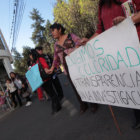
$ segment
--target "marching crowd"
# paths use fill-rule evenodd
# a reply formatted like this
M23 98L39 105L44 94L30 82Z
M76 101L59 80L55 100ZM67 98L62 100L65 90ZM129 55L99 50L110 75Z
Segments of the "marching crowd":
M54 47L54 58L52 61L49 55L44 55L43 52L43 48L37 45L35 49L31 49L29 53L29 59L28 63L29 69L36 64L40 65L39 66L40 74L44 82L44 83L41 87L37 89L39 99L42 100L43 98L43 92L45 92L47 99L49 95L52 105L52 112L53 114L61 110L61 100L62 100L64 96L62 88L59 80L57 76L57 71L61 64L62 65L64 70L65 75L68 77L69 81L71 84L80 106L80 113L84 113L88 108L89 104L85 102L82 101L81 98L77 92L75 87L71 80L65 57L66 56L82 45L84 45L90 40L97 36L108 29L118 24L124 20L127 16L123 7L122 8L123 3L128 2L134 7L130 10L132 10L133 14L131 18L137 29L138 36L140 41L140 1L138 0L100 0L99 4L98 21L97 30L94 35L90 38L85 38L81 39L77 36L75 34L71 33L66 34L65 29L62 25L58 23L54 23L54 24L50 26L50 29L53 37L56 41ZM31 103L30 94L31 94L27 80L18 78L18 77L15 73L11 72L10 75L11 79L7 79L6 82L7 89L10 93L13 102L15 107L17 106L17 102L18 100L18 102L21 107L22 103L20 98L19 95L23 95L21 96L26 99L27 104L25 105L31 105L32 101ZM136 123L134 126L135 129L140 128L140 111L138 110L134 110L135 117L136 119ZM94 103L90 104L91 111L95 113L98 108L98 104ZM15 99L15 95L17 99L17 101Z

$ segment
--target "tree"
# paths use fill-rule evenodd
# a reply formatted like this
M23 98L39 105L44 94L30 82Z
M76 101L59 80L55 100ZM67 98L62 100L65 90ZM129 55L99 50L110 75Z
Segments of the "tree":
M27 73L28 67L27 63L29 59L29 58L28 54L31 49L31 47L25 46L23 48L23 53L21 54L16 50L14 50L14 70L17 74L18 73L22 75L25 75L26 71Z
M57 3L54 8L54 13L55 21L61 23L67 30L67 32L72 32L76 34L81 37L85 37L85 36L89 37L95 32L96 28L97 21L98 3L99 0L65 0L57 0Z
M45 40L44 36L43 35L43 34L45 30L44 26L42 25L45 21L41 16L38 10L34 8L32 12L30 12L31 16L30 17L34 22L31 26L34 30L32 34L31 40L32 39L35 45L41 45L42 46L44 44Z
M13 50L14 54L14 70L16 73L20 72L22 68L21 68L20 64L22 57L20 53L15 49Z
M31 17L30 15L31 19L35 22L30 26L33 28L34 28L34 30L32 34L32 39L35 45L35 46L39 46L38 45L43 47L44 48L44 52L49 54L52 55L53 55L54 48L53 50L54 41L52 37L51 38L50 28L49 30L50 25L51 25L49 20L48 19L45 26L43 25L45 21L41 16L38 10L37 9L33 9L32 13L31 11Z
M29 52L31 49L32 48L28 46L24 46L23 48L22 57L21 63L21 67L24 67L23 73L26 73L28 69L28 67L27 63L29 60Z
M46 38L46 42L43 47L44 47L44 53L50 54L52 57L54 50L54 44L55 42L51 34L50 28L51 24L49 20L47 20L45 27L44 37Z

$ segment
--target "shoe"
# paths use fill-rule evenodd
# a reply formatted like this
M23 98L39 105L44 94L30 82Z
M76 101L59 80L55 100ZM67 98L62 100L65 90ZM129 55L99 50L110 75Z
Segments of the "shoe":
M30 102L29 100L25 106L30 106L32 104L31 100Z
M44 101L45 99L46 98L43 98L39 99L39 101Z
M18 105L14 105L14 108L18 107L16 106Z
M62 96L58 97L59 101L61 101L64 97L65 96Z
M136 129L140 129L140 123L137 123L131 128Z
M46 101L51 101L51 99L50 98L46 98Z
M83 114L85 112L87 112L85 111L89 108L88 107L87 103L85 103L81 105L80 108L80 114Z
M54 109L51 114L53 115L60 111L62 109L61 105L57 110L54 111Z
M63 85L67 86L69 85L69 84L68 82Z

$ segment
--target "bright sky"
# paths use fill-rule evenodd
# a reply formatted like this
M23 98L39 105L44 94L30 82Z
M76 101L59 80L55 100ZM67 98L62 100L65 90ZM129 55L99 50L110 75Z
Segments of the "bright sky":
M33 8L37 8L39 11L43 19L44 18L45 20L49 19L52 23L53 21L53 7L56 1L57 0L24 0L26 1L26 5L23 17L22 23L20 28L19 35L17 40L16 47L19 52L22 52L22 48L23 46L27 46L34 47L34 45L30 38L32 38L31 37L33 30L31 27L31 24L34 22L30 19L29 15ZM14 0L0 0L2 1L0 5L0 18L1 16L0 29L1 29L6 41L9 47L10 41L9 42L11 27L12 22L13 10L13 6ZM11 50L11 45L10 48Z

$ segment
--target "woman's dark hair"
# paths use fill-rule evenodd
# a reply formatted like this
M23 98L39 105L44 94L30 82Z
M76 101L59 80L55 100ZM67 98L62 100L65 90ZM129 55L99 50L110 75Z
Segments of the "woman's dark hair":
M16 73L14 72L10 72L10 77L12 73L13 74L14 74L16 78Z
M37 51L38 50L43 50L43 47L41 46L36 46L35 50Z
M12 81L14 81L14 80L17 76L18 75L14 72L10 72L10 76ZM11 77L11 74L14 74L15 76L15 78Z
M6 81L10 81L11 83L11 79L9 78L8 77Z
M100 0L100 3L99 4L101 8L104 4L108 4L106 5L111 6L112 1L113 2L118 5L121 5L123 3L119 0Z
M29 61L28 59L27 64L28 67L32 65L31 63L32 63L30 59Z
M54 23L54 24L50 26L50 29L55 29L60 30L61 28L61 34L64 34L65 33L65 29L62 25L58 23Z
M36 63L38 56L38 55L35 49L31 49L28 54L31 55L32 55L33 59L33 62Z

